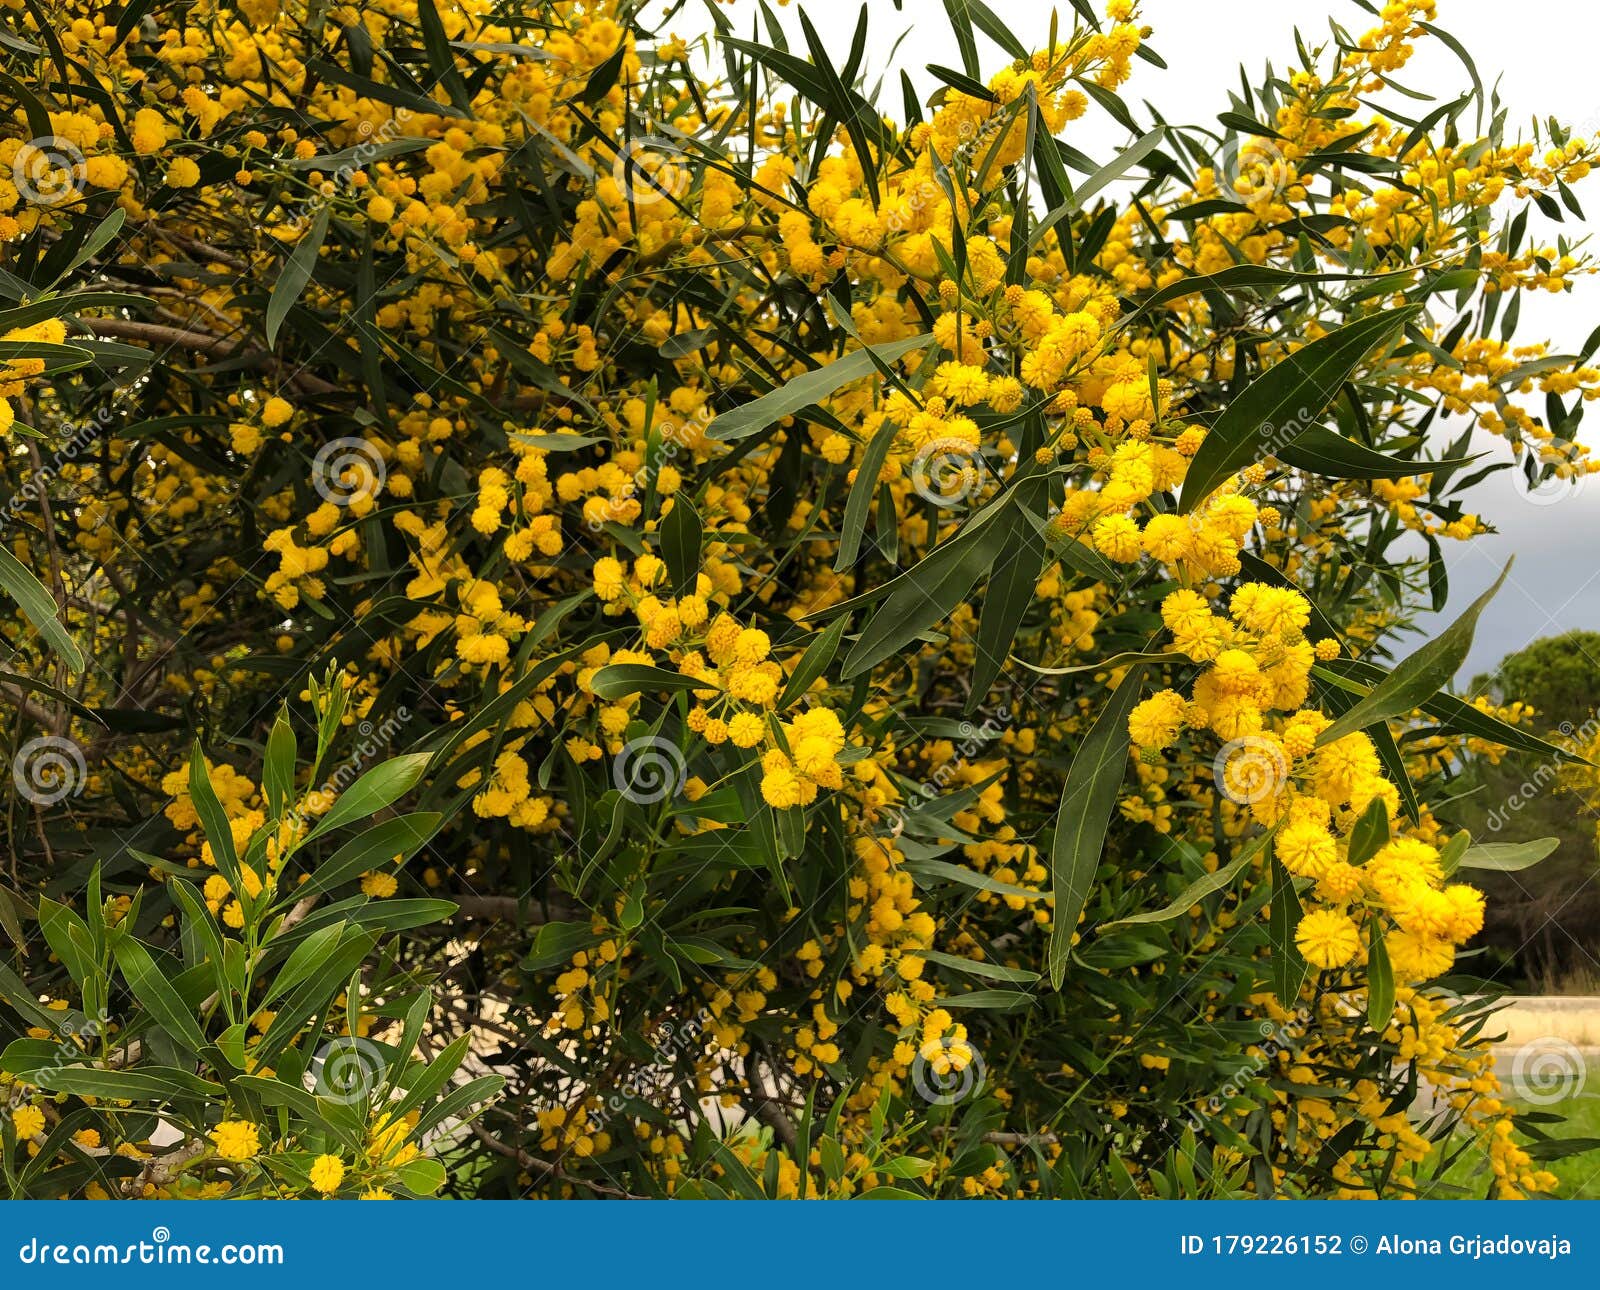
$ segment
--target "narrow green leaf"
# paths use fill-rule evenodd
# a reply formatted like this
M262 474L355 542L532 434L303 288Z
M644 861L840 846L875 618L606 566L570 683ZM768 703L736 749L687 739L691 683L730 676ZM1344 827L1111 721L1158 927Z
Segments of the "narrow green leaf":
M1228 864L1194 881L1167 905L1159 909L1104 923L1098 927L1097 934L1102 935L1131 926L1167 922L1185 915L1205 898L1225 889L1252 864L1274 835L1275 830L1261 835L1247 843Z
M1460 862L1461 868L1507 872L1516 872L1535 865L1556 851L1560 845L1560 838L1547 837L1530 841L1517 843L1485 843L1468 846Z
M329 226L331 209L324 206L288 257L270 296L265 315L266 338L269 349L275 348L277 335L290 309L298 299L311 279Z
M1513 561L1509 559L1493 585L1475 600L1454 622L1396 666L1388 677L1376 684L1370 692L1324 730L1316 743L1325 745L1365 727L1405 715L1422 706L1453 679L1470 650L1478 618L1508 576Z
M703 533L703 522L698 512L685 494L674 495L672 507L661 524L661 549L674 593L680 596L692 588L700 568Z
M431 759L428 753L401 754L382 763L366 773L340 795L331 809L323 816L307 837L308 841L355 821L368 817L389 806L411 789L420 779Z
M1065 977L1072 940L1093 884L1118 793L1126 773L1129 747L1128 718L1142 690L1143 666L1131 667L1116 690L1108 697L1096 721L1076 751L1070 766L1056 821L1051 857L1054 904L1047 954L1051 987L1059 989Z
M924 334L871 347L872 353L860 349L828 364L801 374L753 401L715 416L709 428L708 437L721 441L739 440L759 433L777 421L818 403L848 383L876 373L874 358L883 362L894 361L931 343L931 337Z
M689 676L644 664L611 664L597 670L590 682L590 687L597 697L607 700L622 699L638 693L661 691L683 691L707 688L707 682Z
M1364 317L1312 341L1260 375L1235 398L1213 424L1187 469L1179 509L1187 514L1243 466L1284 446L1280 440L1286 427L1311 425L1368 355L1387 341L1418 313L1422 306L1410 306Z
M1396 995L1395 982L1380 920L1374 917L1370 922L1367 973L1368 977L1368 997L1367 1016L1369 1025L1380 1034L1386 1029L1394 1010Z
M82 673L87 665L83 654L59 617L56 602L39 580L14 556L8 546L0 545L0 586L20 608L23 614L41 634L49 645L59 653L74 673Z
M1273 989L1281 1005L1287 1008L1294 1007L1309 967L1297 947L1295 934L1302 916L1302 907L1292 879L1275 856L1272 865L1272 885L1269 927Z

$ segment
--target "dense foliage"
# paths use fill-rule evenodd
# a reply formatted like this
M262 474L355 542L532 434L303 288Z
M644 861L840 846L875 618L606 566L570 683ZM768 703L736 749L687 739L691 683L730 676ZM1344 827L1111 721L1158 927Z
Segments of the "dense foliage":
M1219 131L1137 122L1117 90L1160 66L1131 0L1013 34L979 3L950 4L960 62L930 98L877 86L864 14L845 62L829 61L803 8L801 49L765 9L709 10L717 34L694 44L608 0L385 0L361 7L272 0L10 0L0 56L5 541L0 580L24 612L5 621L11 967L0 969L7 1186L25 1195L725 1195L1445 1195L1444 1170L1495 1196L1547 1189L1545 1129L1512 1120L1481 1042L1489 1003L1451 976L1484 906L1457 871L1526 858L1476 847L1439 803L1467 751L1505 745L1569 760L1503 710L1448 694L1482 603L1397 665L1397 632L1447 593L1437 546L1485 532L1467 492L1487 470L1519 468L1536 484L1589 471L1574 435L1600 370L1515 337L1518 301L1587 271L1567 240L1529 241L1528 209L1561 220L1597 149L1548 125L1524 143L1425 0L1397 0L1220 103ZM1422 103L1400 74L1422 38L1462 54L1462 96ZM1070 142L1085 114L1109 114L1132 138L1107 165Z

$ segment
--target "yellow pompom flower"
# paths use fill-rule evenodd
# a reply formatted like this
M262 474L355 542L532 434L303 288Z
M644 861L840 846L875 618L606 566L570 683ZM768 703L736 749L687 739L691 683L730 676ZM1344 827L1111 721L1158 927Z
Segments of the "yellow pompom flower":
M312 1187L323 1195L331 1195L339 1189L345 1173L345 1166L337 1155L325 1154L318 1156L310 1169L309 1176Z
M218 1155L224 1159L239 1162L248 1161L261 1150L258 1127L249 1122L224 1120L217 1125L210 1135Z
M1326 969L1342 967L1354 959L1360 948L1359 932L1353 920L1348 915L1335 910L1324 909L1311 911L1302 918L1296 932L1296 943L1304 958L1315 967Z

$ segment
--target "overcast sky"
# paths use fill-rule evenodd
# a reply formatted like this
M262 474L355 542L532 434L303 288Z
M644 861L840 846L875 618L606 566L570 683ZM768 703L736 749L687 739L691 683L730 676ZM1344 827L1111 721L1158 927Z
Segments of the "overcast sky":
M1467 543L1445 542L1451 594L1445 617L1452 617L1491 582L1510 554L1517 556L1511 577L1481 620L1474 649L1461 675L1462 682L1538 637L1577 627L1600 630L1600 475L1575 491L1526 499L1504 470L1476 488L1470 505L1500 530ZM1269 59L1280 71L1293 57L1296 26L1309 47L1326 40L1330 16L1355 35L1374 26L1372 16L1350 0L1145 0L1140 16L1154 31L1149 43L1170 65L1163 71L1136 60L1133 80L1120 91L1131 106L1148 101L1170 122L1215 125L1242 61L1256 74ZM1555 116L1588 137L1600 131L1600 83L1593 70L1600 41L1600 4L1575 0L1440 0L1437 22L1470 50L1486 85L1498 84L1512 134L1535 117ZM960 66L940 0L905 0L899 12L890 0L869 0L875 72L903 32L895 59L928 92L938 84L922 70L929 63ZM1517 340L1551 339L1559 352L1575 353L1600 320L1599 275L1568 293L1524 298ZM1436 41L1401 73L1403 84L1446 101L1471 86L1459 61ZM800 0L833 54L847 53L858 7L854 0ZM1051 7L1036 0L987 0L994 11L1032 48L1047 43ZM1093 108L1087 119L1070 125L1064 139L1096 159L1109 158L1128 136ZM687 10L672 27L686 37L708 28L697 11ZM1600 212L1599 174L1577 189L1587 211ZM1594 408L1579 435L1588 444L1600 443L1600 408ZM795 4L778 11L803 51ZM1476 449L1510 455L1503 442L1484 433ZM729 10L741 28L748 25L754 6L742 2ZM1005 56L985 42L986 67L999 66ZM1061 3L1063 30L1071 25L1071 5ZM1414 105L1413 116L1425 115L1427 105Z

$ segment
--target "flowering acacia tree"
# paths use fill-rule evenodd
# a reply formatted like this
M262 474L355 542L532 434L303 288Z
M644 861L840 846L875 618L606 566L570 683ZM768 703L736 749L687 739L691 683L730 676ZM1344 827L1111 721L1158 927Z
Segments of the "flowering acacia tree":
M1299 51L1294 72L1233 95L1219 132L1137 122L1116 91L1152 53L1130 0L1023 39L976 2L950 6L962 65L890 114L868 72L865 15L842 65L801 12L802 50L768 13L691 47L609 2L393 0L378 6L23 0L4 48L5 454L10 740L7 927L20 957L1 974L7 1184L24 1194L419 1194L444 1183L473 1195L1403 1195L1542 1191L1559 1144L1511 1116L1479 1039L1489 1005L1450 989L1455 953L1481 926L1482 899L1458 872L1491 861L1427 804L1468 746L1551 750L1504 712L1448 693L1482 603L1403 660L1394 641L1420 603L1446 598L1437 544L1486 531L1463 495L1488 470L1518 468L1536 483L1590 469L1573 436L1600 370L1512 339L1523 292L1566 289L1586 261L1527 241L1528 206L1559 220L1595 149L1563 134L1518 144L1463 53L1465 93L1427 111L1390 81L1432 27L1432 0L1391 3L1372 30ZM1070 143L1085 113L1110 113L1132 140L1108 165ZM986 78L979 35L1012 60Z

